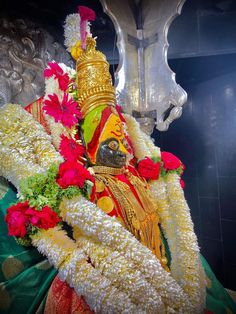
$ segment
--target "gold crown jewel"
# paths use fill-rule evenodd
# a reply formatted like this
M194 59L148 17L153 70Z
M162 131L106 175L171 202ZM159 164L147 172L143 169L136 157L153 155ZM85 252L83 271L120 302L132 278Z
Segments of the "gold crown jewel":
M116 102L115 97L115 90L112 85L112 81L111 76L109 72L109 65L104 54L96 50L96 43L95 39L91 37L87 37L86 42L86 48L77 60L77 66L78 90L77 94L78 98L78 102L83 116L84 116L97 107L105 104L108 105L115 106Z

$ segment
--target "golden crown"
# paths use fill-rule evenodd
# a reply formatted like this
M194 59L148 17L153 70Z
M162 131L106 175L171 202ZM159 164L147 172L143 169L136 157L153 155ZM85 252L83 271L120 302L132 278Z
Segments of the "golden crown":
M86 42L86 46L85 50L81 53L77 60L76 69L77 69L78 87L77 95L78 97L78 102L83 116L84 116L97 107L105 104L108 105L115 106L116 101L115 98L115 90L112 85L112 81L111 76L109 72L109 65L104 54L96 50L96 43L95 39L91 37L87 37Z

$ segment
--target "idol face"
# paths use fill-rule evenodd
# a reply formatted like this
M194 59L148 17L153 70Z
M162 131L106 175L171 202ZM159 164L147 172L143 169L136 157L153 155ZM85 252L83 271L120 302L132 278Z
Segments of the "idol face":
M96 157L96 165L107 166L107 167L122 168L126 163L126 154L120 150L120 145L119 141L115 138L109 138L100 144Z

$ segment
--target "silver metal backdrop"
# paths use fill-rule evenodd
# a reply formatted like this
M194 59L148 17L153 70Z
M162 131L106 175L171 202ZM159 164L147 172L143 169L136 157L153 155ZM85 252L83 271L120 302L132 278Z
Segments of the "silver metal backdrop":
M119 65L115 76L118 99L124 110L125 111L134 115L140 122L143 128L147 133L151 133L155 124L155 120L157 129L161 131L167 130L171 122L175 119L180 117L182 113L182 107L187 99L187 94L175 80L175 73L168 67L167 56L168 44L167 37L169 26L176 16L180 13L185 0L147 0L130 2L125 0L101 0L104 10L111 18L114 23L117 34L117 44L119 52Z
M53 38L46 30L31 22L24 19L8 19L4 17L0 17L0 106L6 103L11 102L20 104L24 106L34 101L44 94L44 82L43 71L47 65L48 62L54 60L58 62L63 62L69 65L73 64L68 53L66 51L62 46L55 42Z

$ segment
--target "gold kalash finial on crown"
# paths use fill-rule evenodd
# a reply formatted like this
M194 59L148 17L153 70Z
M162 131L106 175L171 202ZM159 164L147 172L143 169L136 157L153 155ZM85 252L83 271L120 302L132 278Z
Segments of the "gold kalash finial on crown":
M111 76L109 72L109 65L104 54L96 50L96 40L91 37L86 37L86 47L81 53L77 60L76 66L77 74L77 79L78 89L77 94L78 98L78 102L83 116L87 114L92 110L97 107L105 104L108 105L115 106L116 101L115 98L115 90L112 85L112 81Z

